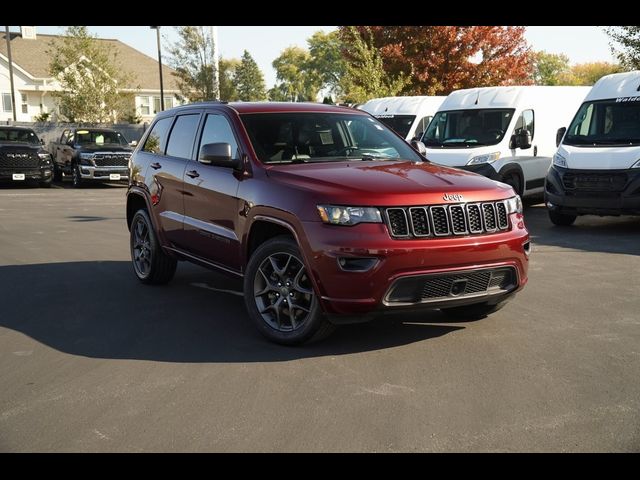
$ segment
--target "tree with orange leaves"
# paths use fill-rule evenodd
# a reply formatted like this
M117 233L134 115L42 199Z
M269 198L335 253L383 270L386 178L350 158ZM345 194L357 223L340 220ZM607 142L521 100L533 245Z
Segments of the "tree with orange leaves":
M392 76L405 75L411 79L401 93L412 95L443 95L457 89L475 87L501 85L522 85L531 83L531 72L530 49L524 37L525 27L508 26L370 26L374 46L379 49L385 71ZM359 26L358 30L364 35L368 27ZM349 27L339 27L341 33L347 34Z

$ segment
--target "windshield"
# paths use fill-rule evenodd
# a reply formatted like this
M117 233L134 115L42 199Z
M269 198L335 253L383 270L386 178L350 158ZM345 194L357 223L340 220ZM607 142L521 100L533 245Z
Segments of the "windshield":
M128 143L122 134L118 132L104 131L100 131L78 130L76 133L76 143L80 145L95 145L114 144L122 146L128 145Z
M372 117L359 114L318 113L269 113L243 114L241 117L259 159L265 164L358 160L399 159L417 161L423 160L409 145Z
M438 112L430 123L422 139L423 143L428 147L452 148L473 147L498 144L503 138L513 117L514 109L471 109L467 110L444 111Z
M404 138L406 138L415 120L416 116L414 115L376 115L376 118L392 129L397 133Z
M631 97L638 99L634 101L618 101L621 99L614 99L590 102L584 103L578 111L569 128L563 141L564 144L578 146L585 145L596 146L600 145L617 146L625 146L640 145L640 97Z
M35 145L39 145L40 143L38 138L35 133L31 130L21 129L6 129L2 128L0 131L0 142L6 143L8 142L23 143L27 143Z

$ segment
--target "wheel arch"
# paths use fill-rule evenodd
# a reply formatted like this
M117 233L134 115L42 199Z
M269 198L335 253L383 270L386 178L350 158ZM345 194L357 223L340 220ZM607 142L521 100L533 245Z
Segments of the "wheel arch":
M526 186L524 175L522 168L519 164L515 163L508 163L501 168L498 173L501 178L503 178L507 175L514 173L518 175L520 182L521 192L514 192L521 196L523 195L525 190Z

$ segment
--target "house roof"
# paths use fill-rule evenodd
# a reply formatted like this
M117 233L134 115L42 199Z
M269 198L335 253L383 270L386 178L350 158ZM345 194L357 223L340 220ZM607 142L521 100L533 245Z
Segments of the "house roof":
M46 52L52 48L51 43L62 36L56 35L37 34L36 39L24 39L18 32L10 32L11 50L13 63L17 65L34 77L39 78L52 78L48 72L50 55ZM138 86L143 90L160 90L158 61L116 39L97 39L96 41L112 46L118 54L118 59L124 70L132 72L135 76L134 83L128 87L133 88ZM174 70L163 64L163 85L165 90L178 90L178 85L173 74ZM0 54L7 56L6 35L3 31L0 37Z

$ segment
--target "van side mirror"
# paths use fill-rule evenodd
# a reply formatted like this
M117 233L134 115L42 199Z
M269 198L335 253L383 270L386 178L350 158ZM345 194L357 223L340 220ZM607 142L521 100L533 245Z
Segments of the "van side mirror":
M516 148L526 149L530 148L532 144L531 134L528 130L524 129L515 135L515 144Z
M566 127L559 128L556 134L556 146L559 146L565 134L567 129Z
M426 152L426 147L422 141L413 139L410 144L413 148L419 153L424 156L426 156L427 150Z
M211 144L206 144L201 147L198 160L203 164L224 167L238 169L241 164L239 159L232 159L231 146L229 143L209 143Z

